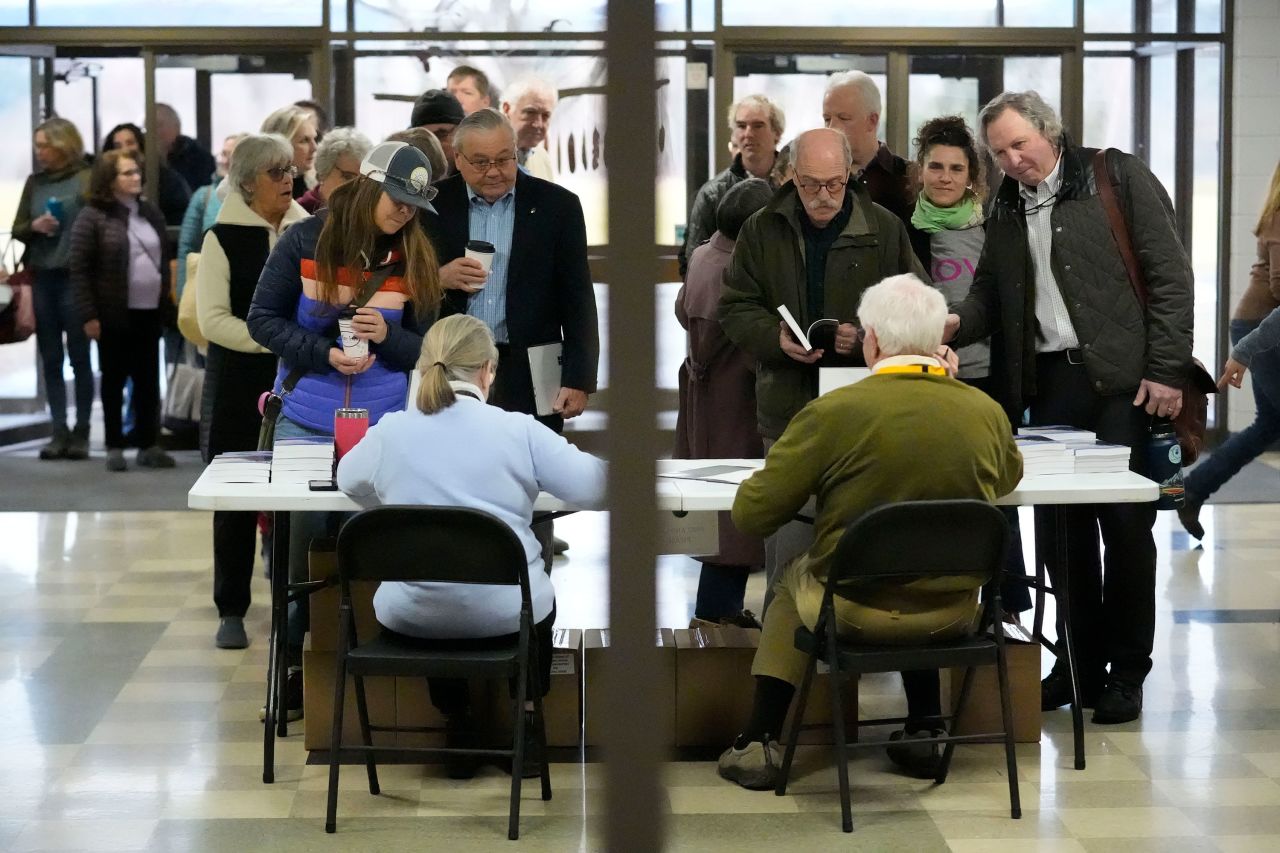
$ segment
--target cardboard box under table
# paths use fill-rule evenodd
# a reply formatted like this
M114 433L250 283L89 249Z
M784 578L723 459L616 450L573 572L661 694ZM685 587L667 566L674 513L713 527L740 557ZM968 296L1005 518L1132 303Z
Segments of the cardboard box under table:
M1041 670L1041 647L1019 626L1005 624L1006 652L1015 742L1034 743L1041 740L1040 676ZM1003 728L996 666L988 665L976 668L973 684L965 712L953 724L954 734L966 734L998 731ZM954 668L941 680L948 694L943 703L954 710L962 684L965 668Z
M605 671L616 656L610 650L610 631L606 629L590 629L583 634L585 746L600 746L603 742L603 723L606 712L604 687ZM674 735L676 691L676 655L675 634L672 629L657 629L655 640L661 659L661 679L657 691L645 697L642 703L653 725L659 726L663 743L670 744Z
M676 747L723 747L745 727L751 712L755 686L751 666L759 641L760 631L727 626L679 630L674 631L676 644ZM832 738L830 680L821 667L815 674L807 705L804 724L822 727L801 732L800 743L830 743ZM855 740L857 715L857 678L849 678L843 696L848 740ZM781 732L773 736L782 741L790 731L791 716L790 712Z

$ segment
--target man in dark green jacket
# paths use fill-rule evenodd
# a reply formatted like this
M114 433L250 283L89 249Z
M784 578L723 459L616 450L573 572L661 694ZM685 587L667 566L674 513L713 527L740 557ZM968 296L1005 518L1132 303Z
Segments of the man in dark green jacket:
M1068 424L1096 432L1101 440L1131 447L1130 469L1144 474L1151 418L1174 418L1182 405L1180 386L1192 361L1193 283L1190 261L1179 240L1168 194L1140 160L1118 151L1106 151L1106 162L1149 294L1144 306L1135 293L1100 199L1093 165L1095 150L1069 145L1057 116L1035 92L1000 94L979 116L983 141L1005 174L988 220L986 242L969 296L947 320L958 347L992 336L992 378L997 396L1015 425L1029 406L1031 424ZM1150 670L1155 624L1154 504L1100 504L1062 509L1069 560L1071 626L1084 706L1095 707L1094 723L1124 723L1141 715L1143 681ZM1071 702L1070 682L1063 662L1042 683L1042 707L1050 710ZM1055 531L1048 514L1037 511L1037 538L1053 571L1058 571ZM1105 549L1105 574L1097 540L1100 528Z
M772 202L744 223L725 275L720 311L721 326L731 341L756 360L757 425L767 448L780 436L794 415L817 395L819 367L863 364L856 326L858 300L865 290L888 276L910 272L927 281L927 274L913 253L904 225L892 213L873 203L863 183L849 180L852 155L847 138L835 129L813 129L794 140L795 178L776 192ZM813 543L813 530L807 524L791 523L766 540L766 610L773 599L773 585L783 564ZM840 324L828 350L806 351L786 328L777 308L784 304L804 329L818 319L837 319Z
M794 414L817 395L818 366L840 360L863 364L856 338L857 303L863 291L887 277L911 271L927 282L927 275L913 253L903 223L885 209L872 203L863 184L848 181L851 155L846 138L836 130L818 129L802 133L795 141L795 180L778 190L770 204L743 224L727 273L720 308L721 324L730 339L757 360L758 429L767 441L777 440ZM785 304L803 328L824 317L840 321L833 354L819 349L806 353L786 329L777 308Z

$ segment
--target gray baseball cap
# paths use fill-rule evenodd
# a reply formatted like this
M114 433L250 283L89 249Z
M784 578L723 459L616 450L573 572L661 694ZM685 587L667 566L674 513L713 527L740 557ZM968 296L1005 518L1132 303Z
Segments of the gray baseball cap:
M431 174L429 162L424 154L415 147L403 142L384 142L374 147L360 164L360 173L382 184L385 192L397 201L427 210L437 191L431 184Z

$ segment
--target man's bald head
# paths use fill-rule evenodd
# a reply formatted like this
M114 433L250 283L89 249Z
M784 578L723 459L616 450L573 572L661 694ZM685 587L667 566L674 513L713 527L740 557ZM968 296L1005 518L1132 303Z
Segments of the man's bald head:
M852 162L851 150L847 138L837 130L822 128L807 131L799 135L793 143L795 155L794 180L800 200L809 219L817 227L824 227L835 218L843 206Z

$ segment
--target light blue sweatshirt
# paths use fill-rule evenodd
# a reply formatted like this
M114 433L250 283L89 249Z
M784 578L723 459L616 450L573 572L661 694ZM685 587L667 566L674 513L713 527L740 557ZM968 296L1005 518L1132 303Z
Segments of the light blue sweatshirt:
M1253 331L1246 335L1237 342L1232 351L1231 356L1234 360L1248 367L1253 358L1257 355L1280 345L1280 307L1271 311Z
M507 523L521 540L527 558L535 622L547 618L554 603L554 589L543 567L541 548L530 527L535 499L544 490L581 509L600 509L604 507L606 470L604 461L581 451L529 415L508 412L459 393L456 403L429 416L415 408L386 414L342 460L337 469L337 486L363 505L392 504L463 506L489 512ZM382 583L373 600L378 622L399 633L425 638L473 638L499 636L519 631L520 592L518 586L423 583ZM452 387L480 395L478 388L455 381Z

